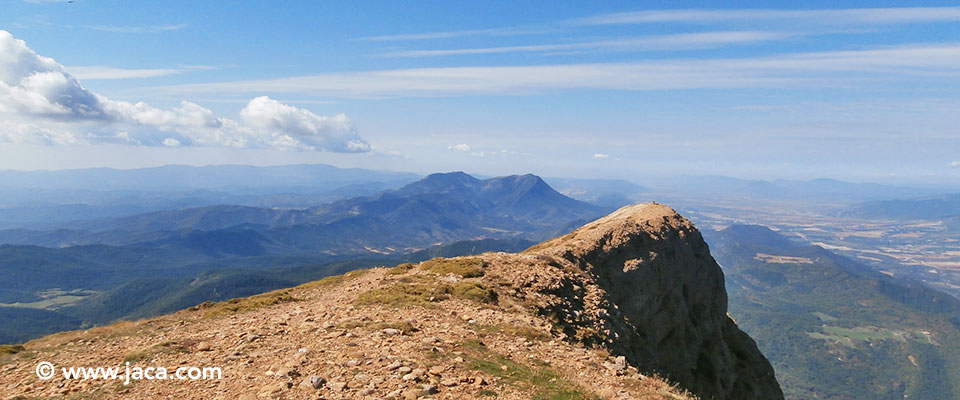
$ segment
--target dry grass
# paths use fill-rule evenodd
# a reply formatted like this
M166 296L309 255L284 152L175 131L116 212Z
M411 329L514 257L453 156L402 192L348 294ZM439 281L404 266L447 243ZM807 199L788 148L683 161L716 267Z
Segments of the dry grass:
M97 340L102 340L111 338L135 336L154 331L151 327L147 326L145 322L150 320L142 320L140 321L121 321L109 325L93 328L86 330L80 330L61 332L27 342L24 346L30 349L36 349L60 345L77 340L94 338Z
M522 326L500 324L496 325L476 325L472 328L479 333L491 335L494 334L501 334L514 337L522 337L532 341L542 341L549 340L553 337L549 333L527 326Z
M408 263L403 263L389 269L384 273L387 275L402 275L407 273L411 271L415 267L414 264Z
M699 400L696 396L681 388L674 384L669 384L669 381L656 375L636 380L628 380L624 382L632 395L638 399L661 400L659 399L682 400Z
M141 351L133 352L126 355L123 361L125 362L136 363L140 361L147 361L152 360L157 354L187 353L190 352L191 347L195 345L197 341L190 339L192 340L176 341L166 341Z
M498 296L496 291L482 284L475 282L461 281L448 286L450 294L456 297L485 304L489 304L496 303Z
M24 350L24 346L20 345L0 345L0 355L6 355L15 354L20 352Z
M296 287L298 289L302 289L321 288L335 286L360 277L371 271L368 269L360 269L352 271L340 275L329 276L319 280L302 284Z
M473 257L474 258L435 258L420 264L420 269L442 275L451 274L457 275L463 278L469 278L480 277L484 275L483 269L485 265L481 259Z
M550 368L548 364L538 360L533 360L533 365L529 365L515 361L510 357L490 350L481 343L476 341L468 341L461 344L460 348L464 353L466 360L465 367L474 370L499 378L501 383L518 388L524 392L531 393L531 399L554 400L599 400L600 397L588 391Z
M397 283L390 286L374 289L361 294L357 299L357 303L361 305L379 304L393 306L431 306L435 303L454 297L488 304L497 302L497 292L478 282L466 281L457 282L452 284L442 283L428 277L420 276L410 276L399 279Z
M283 303L296 301L300 300L291 295L288 289L282 289L249 297L232 299L224 302L214 303L208 307L203 317L207 319L225 315L256 310L261 308Z
M302 289L325 288L339 285L362 276L369 272L368 268L349 272L344 274L331 276L315 281L302 284L291 289L281 289L244 298L238 298L216 303L208 302L189 308L193 311L206 310L203 318L212 318L224 315L250 311L278 304L300 300L291 294L291 290Z

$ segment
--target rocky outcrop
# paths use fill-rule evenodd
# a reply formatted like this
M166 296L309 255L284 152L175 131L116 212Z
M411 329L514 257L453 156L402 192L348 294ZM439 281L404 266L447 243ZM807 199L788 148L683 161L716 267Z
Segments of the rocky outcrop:
M571 338L602 344L642 371L654 371L705 399L779 399L783 397L771 366L748 335L741 331L728 316L723 274L699 232L692 223L668 207L655 203L628 206L582 227L571 234L543 243L526 252L564 266L573 266L586 273L586 282L557 282L552 292L562 299L545 309ZM573 287L595 286L593 296L580 296ZM603 326L598 332L581 333L592 326ZM582 315L596 315L585 319Z

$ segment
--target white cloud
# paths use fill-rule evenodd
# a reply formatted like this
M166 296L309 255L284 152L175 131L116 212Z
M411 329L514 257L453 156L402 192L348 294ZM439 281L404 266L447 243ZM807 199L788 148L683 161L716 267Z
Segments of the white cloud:
M626 63L563 64L552 65L453 67L385 70L351 73L334 73L264 80L234 81L147 88L154 93L181 96L188 94L275 93L351 98L425 97L497 94L537 94L555 90L596 89L636 91L690 89L850 87L858 85L868 88L875 87L878 77L888 81L903 79L928 79L939 87L945 82L957 82L960 75L960 43L908 45L875 49L802 53L773 56L718 59L671 59Z
M156 25L134 26L122 26L98 25L88 26L89 29L107 32L120 33L155 33L169 31L176 31L185 28L187 24L168 24L164 25Z
M448 149L463 152L469 152L471 151L471 147L467 144L458 144L454 145L448 146Z
M801 23L811 26L821 27L825 25L850 27L960 21L960 7L900 7L896 8L824 9L788 10L758 9L703 10L693 9L652 10L603 14L552 23L538 26L512 27L386 35L362 37L354 40L380 42L434 40L482 36L514 36L553 33L561 30L584 25L602 25L668 23L720 23L769 22L779 24L785 21L796 27Z
M611 157L607 154L599 153L595 153L594 155L593 153L593 158L598 159L605 159Z
M370 145L359 137L346 116L339 114L331 117L319 116L307 110L283 104L264 95L253 99L240 113L244 121L254 128L265 134L260 137L268 137L272 147L284 148L289 146L314 150L323 150L339 152L363 152L370 151Z
M951 161L948 165L951 167L960 167L960 160L956 160L958 161Z
M133 69L119 68L107 66L71 66L65 69L71 75L80 80L101 80L124 79L148 78L174 75L183 72L178 69Z
M0 141L13 143L72 144L101 142L173 147L189 145L248 147L345 152L366 152L372 149L355 131L344 115L328 117L317 115L307 110L283 104L264 96L253 98L241 112L242 122L215 116L212 110L185 100L172 109L161 109L142 102L133 103L113 100L85 89L77 79L52 59L38 55L21 40L15 39L9 32L0 30L0 115L3 119Z
M522 52L529 53L560 53L592 51L639 51L662 50L685 50L709 48L738 44L744 44L775 40L780 40L796 36L798 34L783 32L746 31L723 31L721 32L705 32L618 39L600 40L572 43L475 48L432 50L411 50L386 53L386 57L416 57L439 56L514 53Z
M898 8L829 9L809 10L740 9L736 10L706 10L684 9L625 12L600 15L576 20L574 24L594 25L681 22L695 23L714 22L764 21L791 21L795 23L799 21L815 24L863 25L900 24L932 22L960 21L960 7L903 7Z
M362 41L384 42L399 41L416 41L421 40L446 39L474 36L502 36L525 35L553 32L553 29L545 28L529 28L507 27L505 28L498 28L456 31L433 32L372 36L361 37L353 40Z

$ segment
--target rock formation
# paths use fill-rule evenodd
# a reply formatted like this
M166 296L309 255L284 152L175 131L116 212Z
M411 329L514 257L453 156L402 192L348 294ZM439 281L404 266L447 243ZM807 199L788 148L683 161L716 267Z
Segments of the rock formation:
M600 342L614 354L625 356L628 362L644 371L656 371L704 399L772 399L783 398L772 367L749 336L740 330L727 315L727 299L722 271L710 254L708 246L692 223L667 206L654 204L643 204L625 207L570 234L538 245L526 253L551 258L576 267L589 276L586 285L573 280L562 282L554 293L561 298L560 324L583 340ZM577 302L577 293L567 286L595 287L587 301ZM602 331L585 336L577 331L602 325ZM577 319L576 314L588 315L592 312L598 317Z

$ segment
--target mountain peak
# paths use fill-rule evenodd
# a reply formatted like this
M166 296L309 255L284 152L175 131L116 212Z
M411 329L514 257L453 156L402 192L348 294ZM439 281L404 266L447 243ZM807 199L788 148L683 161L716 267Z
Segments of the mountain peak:
M742 332L727 315L727 300L723 274L696 227L670 207L654 203L626 206L571 233L528 249L525 253L567 262L589 274L604 291L616 314L623 313L623 321L605 321L615 339L607 343L614 353L623 354L631 364L648 366L703 398L724 399L762 398L767 399L783 398L772 367L749 336Z
M478 181L478 179L462 171L452 171L454 172L438 173L434 173L429 175L424 178L424 180L431 180L454 181L469 181L473 182Z
M473 192L481 181L474 177L461 171L445 173L437 173L431 174L418 181L409 184L397 190L398 194L409 195L463 191Z

